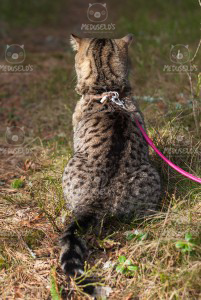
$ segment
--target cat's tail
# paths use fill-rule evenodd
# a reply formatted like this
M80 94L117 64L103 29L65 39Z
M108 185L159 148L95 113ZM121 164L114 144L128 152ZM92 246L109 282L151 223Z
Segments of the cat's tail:
M83 214L81 215L76 217L68 226L66 230L62 236L60 240L62 248L61 250L60 259L61 266L64 272L69 275L72 276L79 276L83 274L84 272L84 259L86 254L87 246L86 248L86 243L80 238L76 235L76 230L82 228L83 230L87 230L91 225L95 224L95 223L97 219L95 215L96 214Z

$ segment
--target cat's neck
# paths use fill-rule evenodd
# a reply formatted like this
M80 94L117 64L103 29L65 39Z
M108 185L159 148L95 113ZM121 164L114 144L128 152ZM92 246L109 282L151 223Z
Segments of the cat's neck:
M76 87L76 89L77 93L83 96L87 94L96 95L103 94L101 93L112 91L118 92L119 94L123 96L127 96L131 94L131 87L128 81L126 80L127 81L122 81L120 85L120 83L104 84L93 84L89 85L83 84L78 84Z

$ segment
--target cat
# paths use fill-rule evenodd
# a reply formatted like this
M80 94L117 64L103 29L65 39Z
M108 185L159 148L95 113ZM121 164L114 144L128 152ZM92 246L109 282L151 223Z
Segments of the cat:
M67 207L72 213L72 219L61 239L62 248L60 258L61 265L64 272L72 276L82 274L84 270L84 261L87 247L85 242L75 234L80 227L86 230L92 225L94 229L99 226L101 221L104 217L108 219L113 216L123 219L128 219L147 216L153 214L158 209L160 202L161 187L159 174L150 163L147 144L136 125L128 113L118 109L116 105L109 105L100 101L104 92L114 91L119 93L121 99L135 114L141 125L145 128L143 116L131 94L131 89L128 77L128 48L132 41L132 36L130 34L120 39L110 39L80 38L71 34L71 44L76 52L75 59L75 67L77 75L77 82L76 91L82 96L76 106L73 116L74 144L74 153L64 170L62 183L64 195L67 203Z

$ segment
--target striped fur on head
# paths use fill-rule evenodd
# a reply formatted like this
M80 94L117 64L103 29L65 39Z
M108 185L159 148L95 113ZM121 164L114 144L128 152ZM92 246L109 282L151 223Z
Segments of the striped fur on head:
M120 39L107 39L85 38L80 38L74 35L71 35L71 42L73 49L77 52L75 56L75 66L77 77L77 82L76 91L82 95L88 93L96 94L97 93L112 90L129 90L130 86L128 80L128 47L132 40L132 35L130 34Z

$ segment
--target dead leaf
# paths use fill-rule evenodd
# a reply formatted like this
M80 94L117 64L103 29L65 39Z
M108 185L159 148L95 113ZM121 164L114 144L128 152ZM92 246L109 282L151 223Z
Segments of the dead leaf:
M40 220L44 217L44 213L41 213L37 215L32 219L31 218L30 223L35 223Z

